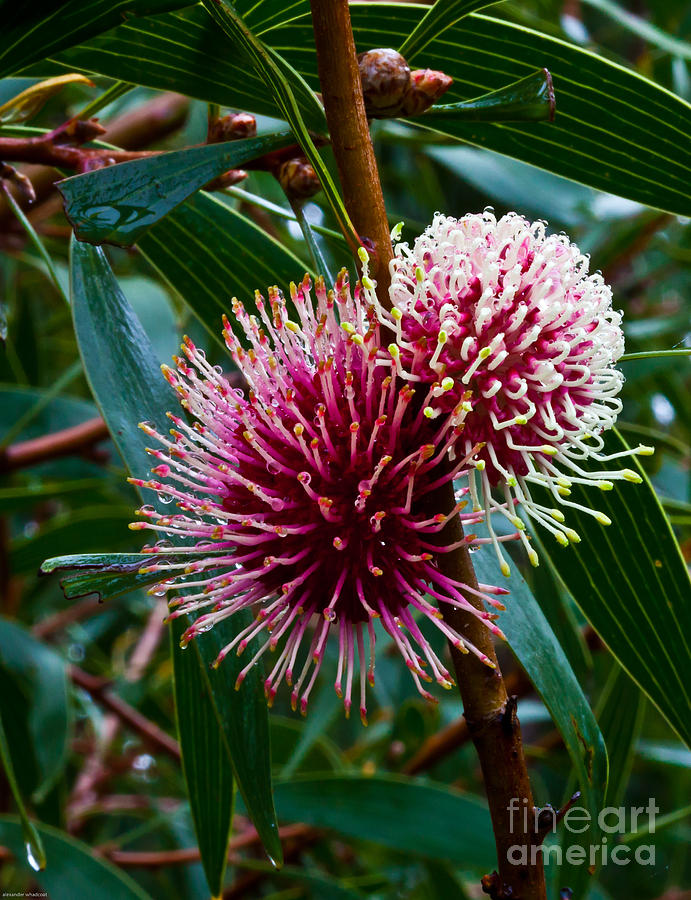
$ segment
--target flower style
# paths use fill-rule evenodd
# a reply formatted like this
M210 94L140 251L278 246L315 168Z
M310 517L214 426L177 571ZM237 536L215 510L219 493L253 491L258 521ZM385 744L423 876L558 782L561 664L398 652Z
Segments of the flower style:
M563 545L581 538L567 525L561 509L544 505L530 493L532 484L546 488L561 507L574 507L609 525L608 516L567 499L573 483L610 490L614 479L642 480L633 470L593 471L582 468L583 460L608 461L628 453L604 455L602 432L612 427L622 406L618 396L624 377L614 366L624 349L620 313L612 309L612 294L599 273L588 275L589 261L565 235L546 235L544 222L531 223L513 212L497 220L491 212L456 219L439 214L412 246L398 243L392 264L391 313L376 305L379 319L397 335L390 349L398 374L410 383L425 382L437 385L437 395L424 411L431 418L445 414L469 391L471 408L456 447L462 456L479 444L470 481L475 510L484 509L489 532L495 539L490 513L500 511L518 530L534 566L539 561L524 532L525 525L514 510L517 503ZM510 571L497 542L493 541L505 575ZM651 454L652 448L640 446L630 453ZM493 487L504 493L500 503L492 495Z
M241 654L256 635L270 634L238 676L237 687L260 656L284 642L264 685L270 703L282 679L292 686L292 704L305 712L332 627L338 632L339 654L335 688L350 711L356 654L359 662L361 716L366 719L365 684L374 680L375 617L394 640L423 696L433 699L421 683L433 680L450 688L452 679L418 624L431 621L461 652L472 652L490 666L488 658L448 625L435 602L457 607L478 616L497 636L496 614L478 609L466 599L472 594L503 610L497 596L506 590L481 584L479 591L446 576L437 567L437 554L455 547L439 547L434 539L455 514L467 525L482 520L484 512L461 513L468 487L459 489L455 508L435 513L422 511L421 500L441 485L464 475L477 448L470 445L449 463L449 448L460 439L470 407L465 389L434 422L423 414L436 388L414 403L415 388L397 376L395 360L381 354L375 310L363 301L372 291L359 285L352 297L344 271L331 293L317 280L315 310L308 277L290 292L299 321L290 320L285 299L275 288L269 292L269 304L256 295L257 317L233 300L233 317L244 333L244 347L225 319L224 339L249 388L246 394L231 387L219 368L211 368L202 351L186 338L175 370L162 367L194 424L169 413L174 425L171 440L144 423L141 427L165 448L148 450L158 461L151 480L131 480L177 502L180 511L169 515L148 506L138 510L143 519L131 525L174 537L192 553L206 552L206 557L179 564L162 558L146 570L162 573L159 587L172 592L170 617L201 613L183 635L184 644L243 608L258 609L255 620L220 651L216 665L231 651ZM469 533L461 543L469 548L484 541ZM165 541L147 549L153 553L168 553ZM365 660L364 631L369 637L369 660ZM298 655L308 649L297 669Z

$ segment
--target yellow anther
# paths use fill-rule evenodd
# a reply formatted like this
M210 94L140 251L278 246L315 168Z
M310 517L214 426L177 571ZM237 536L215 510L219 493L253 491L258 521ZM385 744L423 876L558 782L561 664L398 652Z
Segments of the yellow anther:
M568 528L564 530L568 539L574 543L580 543L581 539L580 535L572 529Z
M396 307L391 308L391 315L393 319L397 321L401 321L403 317L403 313Z
M398 359L400 355L400 349L396 343L389 344L387 349L390 354L394 359Z
M479 460L475 461L475 468L480 471L484 471L486 467L486 462L483 460Z
M528 548L528 558L531 564L535 567L539 566L539 558L537 552L532 548Z
M418 283L422 283L424 279L424 272L422 268L423 267L417 266L415 270L415 274L416 280Z
M500 568L502 575L506 577L510 577L511 572L509 564L505 561L501 561Z
M612 482L604 480L598 483L599 489L603 491L608 491L612 490L614 486Z
M356 330L352 324L348 322L344 322L340 324L342 328L347 334L352 335L356 333Z
M429 406L426 406L423 410L423 414L428 418L434 418L435 414L435 412L433 408Z
M367 251L364 247L360 246L358 249L358 256L361 262L365 264L369 262L369 255Z
M447 377L442 380L441 385L441 389L446 392L454 388L455 382L451 377ZM470 404L467 405L470 406Z
M596 520L602 525L605 526L611 525L612 521L608 516L601 512L597 511L596 510L595 515Z
M651 446L643 445L639 445L635 452L639 455L649 456L655 454L655 448Z
M562 523L565 521L565 516L560 510L556 509L552 509L550 513L552 518L556 520L557 522Z
M298 324L291 320L286 320L284 324L286 328L290 331L294 333L299 333L300 329Z
M633 483L641 483L642 481L641 476L632 470L626 469L621 472L622 477L626 480Z
M560 545L565 547L569 545L569 540L567 536L562 532L559 531L555 533L555 537L557 541Z

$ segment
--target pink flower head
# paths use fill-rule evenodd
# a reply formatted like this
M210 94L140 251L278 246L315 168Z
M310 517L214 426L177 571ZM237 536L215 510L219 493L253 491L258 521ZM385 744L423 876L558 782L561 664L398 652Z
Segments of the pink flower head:
M286 301L274 287L267 303L257 294L258 317L233 300L233 313L245 336L244 346L225 319L225 341L248 386L247 394L231 387L219 368L212 368L201 351L187 338L176 370L163 369L194 424L174 415L171 440L142 425L165 449L149 450L161 463L152 469L154 480L133 482L177 501L178 511L169 515L144 506L139 512L145 519L132 525L187 541L190 551L209 550L208 558L186 564L154 563L168 592L172 617L201 613L183 635L184 644L241 609L252 608L257 617L219 653L217 664L231 651L241 654L253 638L265 632L266 640L238 676L238 686L260 656L281 646L264 685L270 703L282 679L292 686L292 703L304 712L322 660L329 631L336 630L340 649L335 688L350 710L356 657L360 675L360 711L365 720L365 685L374 678L375 617L396 643L422 695L431 699L421 681L452 685L451 676L424 635L419 623L431 622L462 651L488 659L446 623L436 601L475 613L497 635L496 614L477 610L466 598L474 593L496 607L503 608L493 595L507 591L482 585L479 593L439 572L435 538L452 516L459 515L466 524L480 521L485 513L460 514L468 487L459 490L455 509L434 515L420 510L420 500L443 483L465 475L475 447L448 463L449 447L458 440L469 408L464 393L432 422L412 400L416 389L397 376L395 360L381 355L374 309L364 306L360 286L352 299L345 273L340 274L334 293L317 281L315 310L308 277L290 292L298 321L290 320ZM466 536L466 547L480 543L473 534ZM369 660L365 659L365 631L369 639Z
M634 471L586 471L580 463L588 458L604 462L602 432L613 426L622 406L618 396L624 376L614 367L624 348L620 313L612 309L612 294L599 273L588 274L589 259L564 235L546 235L544 222L531 223L513 212L497 220L491 212L456 219L439 214L412 246L398 243L392 267L391 314L377 306L379 319L398 335L391 349L399 375L412 384L420 381L436 385L435 395L424 411L431 418L447 414L469 390L469 411L456 446L462 456L479 444L470 481L475 510L484 509L490 534L495 536L489 513L499 511L517 528L534 565L538 558L523 532L525 526L514 510L517 503L563 545L581 539L574 530L562 525L565 518L560 509L543 505L530 494L532 484L547 488L559 506L578 508L609 525L606 515L567 500L573 483L612 489L612 479L641 480ZM492 497L492 488L499 488L503 495L501 504ZM505 575L510 570L495 542ZM652 453L652 448L639 447L631 453Z

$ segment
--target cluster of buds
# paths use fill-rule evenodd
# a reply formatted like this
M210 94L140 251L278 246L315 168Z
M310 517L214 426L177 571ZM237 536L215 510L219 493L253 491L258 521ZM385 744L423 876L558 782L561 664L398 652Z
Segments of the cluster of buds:
M405 58L398 52L389 48L380 48L370 50L359 55L358 60L366 111L369 118L383 118L420 115L440 99L452 84L452 78L442 72L429 69L411 70Z
M287 197L291 200L301 201L310 198L320 191L321 185L314 169L307 159L303 155L283 161L279 166L276 172L276 176Z
M256 121L253 115L245 113L231 113L221 117L210 117L208 121L207 134L207 143L219 143L236 140L247 139L256 136ZM205 186L205 190L210 191L222 190L244 180L248 174L242 169L232 169L217 177L211 182Z

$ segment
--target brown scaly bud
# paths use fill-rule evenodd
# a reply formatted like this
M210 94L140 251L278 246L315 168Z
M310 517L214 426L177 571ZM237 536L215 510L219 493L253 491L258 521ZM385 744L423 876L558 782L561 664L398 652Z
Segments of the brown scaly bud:
M75 144L77 145L89 142L105 134L107 129L99 123L97 119L82 120L74 118L69 120L51 133L52 134L46 135L46 140L50 140L54 145L66 145Z
M416 116L424 112L435 103L449 88L454 80L443 72L429 69L422 69L411 72L408 90L402 102L401 114L407 116Z
M0 184L5 191L7 189L3 183L4 179L15 185L18 190L30 204L34 203L36 199L36 195L32 183L28 177L13 167L0 161Z
M256 121L254 116L244 113L236 113L209 120L208 126L207 143L217 143L254 137L256 133Z
M204 190L209 191L223 190L240 182L248 177L248 173L240 169L231 169L222 174L214 179L204 187Z
M382 118L395 116L399 114L403 100L409 87L410 69L404 57L395 50L388 48L380 48L361 53L358 57L359 68L367 114L369 118Z
M284 161L278 169L276 176L287 197L291 199L301 200L306 199L318 193L321 188L319 180L311 164L303 156Z

